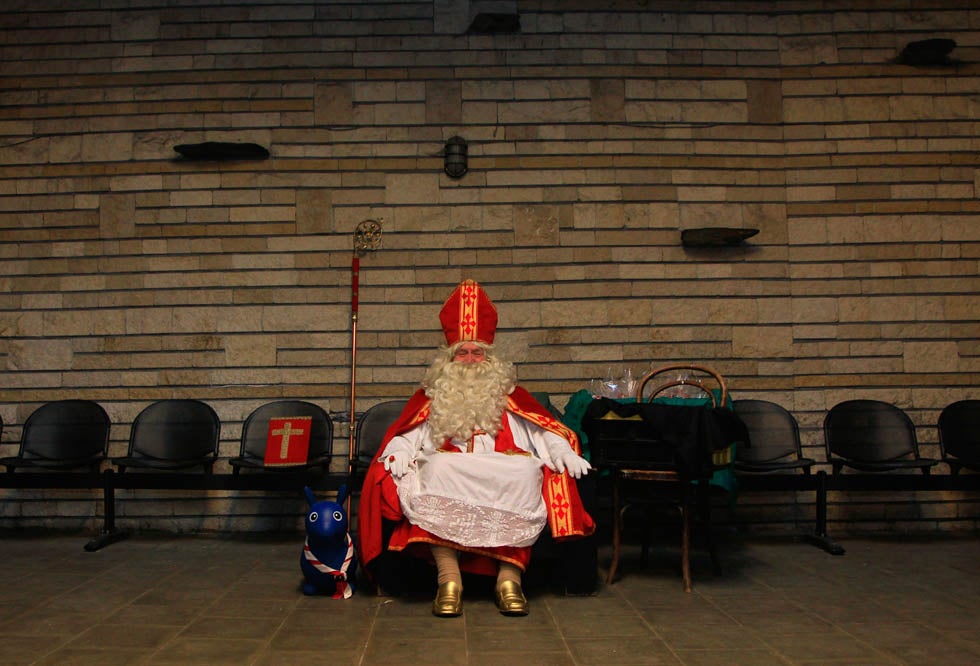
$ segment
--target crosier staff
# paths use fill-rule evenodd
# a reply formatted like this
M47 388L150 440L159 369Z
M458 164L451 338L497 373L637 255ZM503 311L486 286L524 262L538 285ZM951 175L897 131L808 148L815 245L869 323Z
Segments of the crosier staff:
M382 220L367 219L358 224L354 232L352 266L351 327L352 325L351 349L350 397L349 404L349 426L348 479L352 479L355 461L356 439L356 413L355 409L356 387L356 363L359 279L360 257L368 252L377 250L381 243L382 231ZM347 500L347 511L350 512L350 494Z

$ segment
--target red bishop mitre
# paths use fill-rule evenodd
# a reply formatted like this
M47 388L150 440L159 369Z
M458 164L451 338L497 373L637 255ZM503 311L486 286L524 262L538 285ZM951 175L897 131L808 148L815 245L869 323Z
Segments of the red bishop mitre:
M483 289L476 281L467 279L460 283L446 301L440 312L440 320L448 345L452 346L458 342L476 341L489 345L493 343L497 325L498 317L495 307Z

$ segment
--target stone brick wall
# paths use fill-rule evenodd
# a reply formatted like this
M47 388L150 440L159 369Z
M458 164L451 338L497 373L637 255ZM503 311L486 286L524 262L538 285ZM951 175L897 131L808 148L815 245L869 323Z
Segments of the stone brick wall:
M0 454L13 454L25 416L43 401L76 396L99 400L113 417L112 454L125 452L129 422L151 400L172 396L207 399L223 418L222 455L236 454L241 421L258 403L284 397L312 400L338 413L348 410L351 341L350 278L354 228L365 219L383 219L383 248L362 258L357 366L358 408L412 391L440 338L435 312L456 281L468 276L483 282L501 310L499 345L530 389L549 392L557 405L611 369L635 372L673 361L706 362L725 374L735 397L762 397L782 403L800 419L808 454L823 458L821 421L829 406L853 396L887 400L909 410L927 454L936 454L936 418L944 404L979 394L980 228L977 218L980 12L971 1L943 0L914 9L906 2L501 1L460 0L256 3L37 0L4 5L0 17L0 410L4 423ZM289 502L219 496L201 500L170 494L121 498L120 523L181 529L261 528L295 521ZM976 498L923 496L835 502L830 518L846 529L976 529ZM0 525L91 525L92 495L67 492L3 494ZM173 146L206 141L255 142L271 150L268 160L224 162L179 160ZM905 43L933 37L955 38L954 65L915 67L895 62ZM682 248L681 230L717 226L759 229L744 246ZM810 514L793 498L764 498L744 519L793 524ZM520 32L487 36L466 30L480 12L518 13ZM443 174L443 145L454 134L468 141L469 172L457 181Z

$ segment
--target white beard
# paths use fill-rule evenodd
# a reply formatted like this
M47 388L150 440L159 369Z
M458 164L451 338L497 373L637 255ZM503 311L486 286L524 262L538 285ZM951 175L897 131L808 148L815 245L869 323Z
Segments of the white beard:
M475 431L482 430L494 437L500 430L508 395L514 388L514 370L512 365L489 355L482 363L463 363L442 359L433 364L426 376L426 394L432 399L431 412L428 421L433 442L438 446L447 439L463 441L469 440Z

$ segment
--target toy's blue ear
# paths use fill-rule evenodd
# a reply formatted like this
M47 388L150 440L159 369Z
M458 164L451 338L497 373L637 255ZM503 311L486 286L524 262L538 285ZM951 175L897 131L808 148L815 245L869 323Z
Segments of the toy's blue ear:
M304 489L304 493L308 502L309 506L312 507L317 501L317 500L312 490L307 486Z
M347 485L343 484L338 490L336 501L339 504L343 504L347 497L348 492L347 491Z

